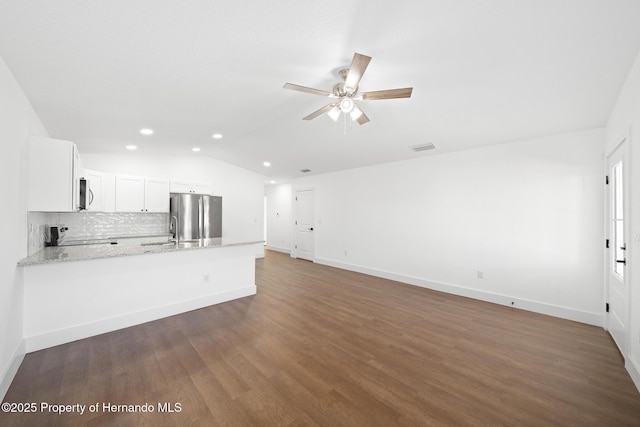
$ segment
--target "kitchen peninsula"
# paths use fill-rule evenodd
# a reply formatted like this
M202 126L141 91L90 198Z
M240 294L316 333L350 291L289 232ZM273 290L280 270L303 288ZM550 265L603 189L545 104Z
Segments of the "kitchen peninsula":
M213 238L194 242L139 245L100 245L48 247L18 262L24 277L24 331L26 351L30 352L227 301L255 294L255 249L262 241Z

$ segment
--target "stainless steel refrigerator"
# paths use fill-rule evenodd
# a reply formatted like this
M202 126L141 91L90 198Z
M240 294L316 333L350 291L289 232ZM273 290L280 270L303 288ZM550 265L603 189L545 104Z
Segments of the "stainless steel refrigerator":
M196 241L202 239L220 237L222 236L222 197L187 193L170 193L170 232L174 238L179 242L188 241Z

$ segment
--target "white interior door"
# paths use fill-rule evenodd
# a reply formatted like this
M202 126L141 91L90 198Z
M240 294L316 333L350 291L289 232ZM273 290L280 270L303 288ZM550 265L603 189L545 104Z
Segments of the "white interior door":
M296 257L312 261L314 260L314 199L313 190L302 190L296 191L295 200L295 207L296 217L295 224L296 236L295 249Z
M627 245L629 233L627 221L628 217L628 179L629 173L626 158L627 143L623 141L608 158L608 186L607 197L608 247L607 256L608 286L607 297L608 311L607 326L622 355L626 355L627 347L629 287L629 280L626 266L628 262Z

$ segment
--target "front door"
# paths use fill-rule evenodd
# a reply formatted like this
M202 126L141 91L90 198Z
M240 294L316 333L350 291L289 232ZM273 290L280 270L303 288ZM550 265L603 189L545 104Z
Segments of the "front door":
M624 139L608 157L608 185L607 198L608 240L609 248L607 253L608 289L607 293L608 311L607 327L622 355L625 356L627 348L629 285L627 266L628 262L627 246L629 233L627 221L628 217L628 163L626 159L627 143Z
M295 207L296 217L295 224L296 236L295 249L296 257L312 261L314 260L314 205L313 190L298 190L295 196Z

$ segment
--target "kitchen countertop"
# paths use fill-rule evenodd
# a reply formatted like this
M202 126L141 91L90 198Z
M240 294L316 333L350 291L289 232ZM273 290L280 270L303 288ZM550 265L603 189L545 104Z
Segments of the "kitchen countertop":
M169 240L172 237L168 234L164 233L165 234L141 235L125 235L107 236L88 238L79 238L71 239L67 237L58 246L74 246L79 245L102 244L130 244L129 241L133 241L136 242L140 240L149 239Z
M73 246L46 247L38 252L19 261L18 266L24 266L77 261L129 256L202 249L257 244L265 243L261 240L243 240L223 237L206 239L192 242L183 242L177 245L173 242L161 244L157 242L134 245L104 244Z

